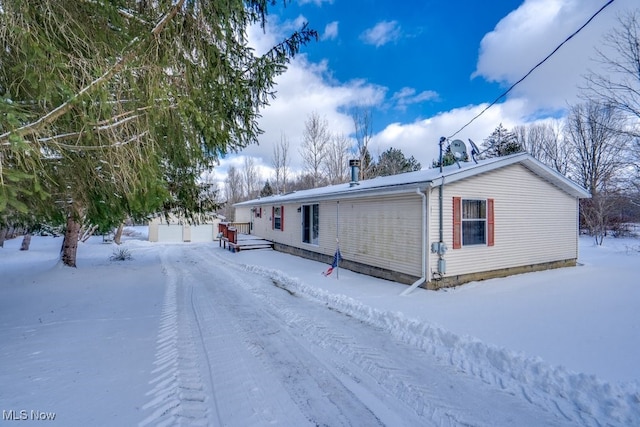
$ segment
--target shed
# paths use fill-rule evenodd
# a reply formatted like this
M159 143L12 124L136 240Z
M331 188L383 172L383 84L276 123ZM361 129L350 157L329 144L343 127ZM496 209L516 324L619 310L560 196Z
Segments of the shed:
M433 289L460 284L471 281L560 267L576 266L578 255L579 199L589 197L587 191L526 153L512 155L445 167L441 174L439 169L430 169L266 197L235 204L236 215L251 219L253 234L274 242L274 249L325 262L331 263L338 244L342 256L341 267L378 277Z
M172 215L168 217L160 216L153 218L149 221L149 241L154 242L209 242L217 240L218 230L218 223L222 220L215 215L201 216L197 218L197 222L190 222L183 218Z

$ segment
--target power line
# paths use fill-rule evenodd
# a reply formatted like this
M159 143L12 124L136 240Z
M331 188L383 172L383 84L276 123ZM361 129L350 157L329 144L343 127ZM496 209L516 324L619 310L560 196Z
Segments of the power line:
M490 104L452 135L447 138L448 139L452 138L472 123L490 108L496 104L499 100L503 98L520 83L526 79L532 72L543 64L553 55L566 43L575 36L583 29L599 14L615 0L610 0L605 4L596 12L580 27L563 41L549 54L532 68L521 78L512 85L504 92L500 95Z

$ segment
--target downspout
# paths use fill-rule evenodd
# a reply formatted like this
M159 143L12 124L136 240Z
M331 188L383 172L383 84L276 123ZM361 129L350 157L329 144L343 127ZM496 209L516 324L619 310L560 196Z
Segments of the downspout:
M432 246L432 251L438 254L437 273L437 278L441 279L446 272L446 261L444 257L447 250L446 244L444 242L444 234L443 227L444 229L443 210L444 208L443 203L445 178L443 172L443 145L446 138L442 137L440 139L440 165L441 183L439 187L439 241L435 246Z
M418 188L416 188L416 193L422 197L422 250L421 255L422 269L422 273L420 278L416 281L408 288L401 293L400 296L405 296L412 292L416 288L426 281L427 267L427 259L428 255L427 246L427 197L425 193Z

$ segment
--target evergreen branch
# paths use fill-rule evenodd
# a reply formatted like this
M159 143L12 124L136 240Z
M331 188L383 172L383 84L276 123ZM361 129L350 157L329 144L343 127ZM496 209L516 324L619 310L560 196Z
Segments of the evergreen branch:
M68 100L57 107L37 120L21 127L17 129L0 134L0 141L7 141L2 143L2 145L7 145L11 143L7 140L14 135L21 137L29 136L36 133L46 126L54 122L73 108L74 103L78 101L82 96L90 92L112 78L116 74L135 56L136 52L133 47L141 43L142 39L138 37L134 37L129 43L126 49L127 53L116 61L114 65L110 68L98 78L82 89ZM175 17L186 0L178 0L166 14L161 18L152 31L148 34L157 37L171 20Z
M124 17L130 19L132 19L144 25L149 25L149 22L148 22L141 18L137 16L130 10L123 8L119 8L118 7L117 12ZM97 5L105 7L105 2L100 2L93 0L82 0L83 2Z
M69 144L61 143L55 143L56 147L65 149L69 151L81 152L84 151L95 151L102 150L106 148L116 148L124 146L132 143L137 141L148 134L149 134L149 131L145 131L140 134L136 135L129 139L125 141L115 143L106 145L90 145L86 146Z

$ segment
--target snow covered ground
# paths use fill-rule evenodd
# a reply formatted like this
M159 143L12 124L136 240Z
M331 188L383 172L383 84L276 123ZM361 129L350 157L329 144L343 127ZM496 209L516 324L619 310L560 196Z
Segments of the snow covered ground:
M94 238L79 247L78 269L65 268L56 263L61 242L59 238L34 238L29 252L19 252L20 239L7 241L0 251L0 426L14 419L29 421L54 417L56 425L238 425L640 425L640 304L640 239L605 239L605 247L594 247L590 238L581 238L580 266L486 281L438 292L418 289L406 297L399 295L407 286L340 270L324 278L324 264L266 250L232 253L212 244L162 244L145 242L141 236L129 238L122 246L131 252L133 261L109 261L116 246Z

